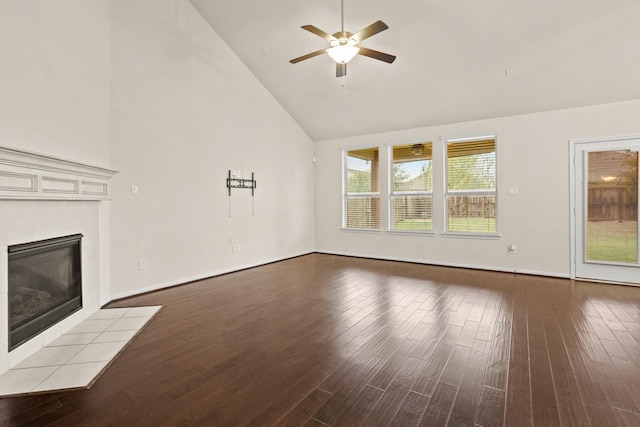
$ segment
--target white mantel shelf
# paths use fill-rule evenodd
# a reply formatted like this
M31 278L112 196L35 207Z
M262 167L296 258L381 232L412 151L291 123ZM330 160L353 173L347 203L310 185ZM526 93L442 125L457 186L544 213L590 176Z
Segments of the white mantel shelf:
M109 200L109 190L108 181L118 172L113 170L62 159L51 156L0 146L0 200Z

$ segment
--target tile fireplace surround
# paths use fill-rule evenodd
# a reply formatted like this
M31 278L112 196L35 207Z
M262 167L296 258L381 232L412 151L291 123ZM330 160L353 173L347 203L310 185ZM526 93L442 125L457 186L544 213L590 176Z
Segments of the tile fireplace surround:
M8 350L8 330L4 325L0 329L0 374L19 363L97 311L109 298L108 282L105 278L109 252L108 231L108 220L109 180L115 175L116 171L45 155L0 146L0 324L7 325L8 313L8 291L7 248L12 245L79 233L83 234L81 256L83 291L83 308L10 352Z

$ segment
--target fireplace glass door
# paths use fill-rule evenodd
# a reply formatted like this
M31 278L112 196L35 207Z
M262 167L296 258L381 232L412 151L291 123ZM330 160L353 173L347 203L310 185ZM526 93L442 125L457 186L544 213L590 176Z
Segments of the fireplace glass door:
M8 259L9 351L78 310L82 307L81 259L81 234L11 246L8 249Z

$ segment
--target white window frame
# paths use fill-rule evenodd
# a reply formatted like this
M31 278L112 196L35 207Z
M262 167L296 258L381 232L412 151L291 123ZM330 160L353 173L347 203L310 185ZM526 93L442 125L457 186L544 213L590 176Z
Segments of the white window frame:
M378 149L378 159L380 159L380 147L376 146L369 146L360 148L359 147L347 148L342 149L342 225L341 230L348 231L381 232L381 224L380 191L374 192L348 192L348 154L350 151L354 151L370 149ZM348 227L347 220L347 214L348 200L351 198L373 198L377 196L378 202L378 224L380 224L380 228L370 228ZM378 188L380 188L380 164L379 160L377 165L378 171L377 175L378 183Z
M496 133L485 134L462 137L450 137L442 139L443 161L443 180L444 188L443 203L444 223L443 236L454 236L480 238L499 238L499 217L498 178L499 174L498 161L498 138ZM453 143L461 143L486 140L493 139L495 142L495 188L492 190L449 190L448 185L448 144ZM448 231L449 227L449 210L448 198L453 195L460 196L494 196L495 200L495 232L458 231Z
M432 185L430 191L395 191L394 170L393 171L394 162L393 149L400 146L413 145L409 143L401 143L397 144L388 145L388 172L389 182L388 186L389 190L388 195L388 215L387 231L391 233L408 234L431 235L435 234L433 220L433 208L434 204L433 189L433 174L434 160L432 155L431 160L432 167L431 172L431 179ZM432 225L430 230L414 229L403 229L393 228L394 214L393 216L394 202L394 197L401 196L426 196L431 198L432 209L431 222ZM434 144L432 140L426 140L415 144L430 144L433 154Z

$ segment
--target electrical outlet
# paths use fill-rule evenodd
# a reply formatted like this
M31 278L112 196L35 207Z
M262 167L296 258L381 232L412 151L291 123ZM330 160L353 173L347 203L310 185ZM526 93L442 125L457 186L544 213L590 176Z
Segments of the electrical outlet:
M139 271L140 270L145 270L147 267L147 263L146 259L139 259L138 264Z
M137 195L138 193L138 185L131 185L131 194L133 195Z

